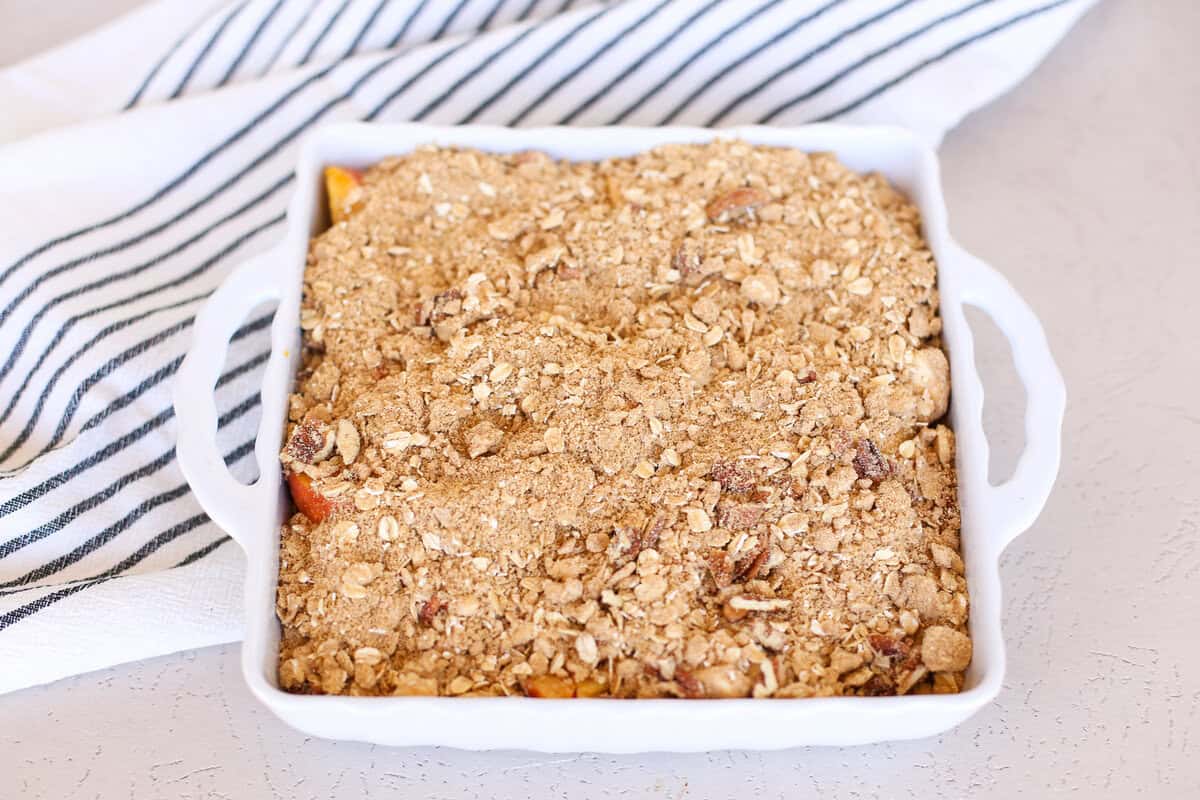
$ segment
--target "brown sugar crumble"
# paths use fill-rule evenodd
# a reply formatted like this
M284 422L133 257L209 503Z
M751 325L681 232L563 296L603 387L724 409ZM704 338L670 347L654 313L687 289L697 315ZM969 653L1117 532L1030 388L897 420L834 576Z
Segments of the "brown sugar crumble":
M950 371L941 347L934 259L921 235L918 210L880 176L856 174L829 155L721 141L706 145L677 145L598 163L569 163L531 152L509 155L431 148L381 162L345 198L344 219L311 241L300 322L305 346L281 462L299 509L283 527L277 609L283 627L278 677L287 691L355 695L524 695L544 697L795 697L958 692L971 656L952 433L945 423Z

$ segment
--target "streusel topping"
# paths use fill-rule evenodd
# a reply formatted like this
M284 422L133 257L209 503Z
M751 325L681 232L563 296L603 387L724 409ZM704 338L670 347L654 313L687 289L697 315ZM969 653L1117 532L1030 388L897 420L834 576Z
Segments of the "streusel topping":
M312 240L301 317L305 348L281 459L300 510L282 528L278 613L283 623L279 679L286 690L315 693L655 697L792 697L958 691L971 654L951 430L942 422L949 396L949 366L941 348L935 266L915 207L878 175L858 175L829 155L726 142L662 147L641 155L595 163L564 163L535 152L508 155L430 148L379 163L346 201L348 218Z

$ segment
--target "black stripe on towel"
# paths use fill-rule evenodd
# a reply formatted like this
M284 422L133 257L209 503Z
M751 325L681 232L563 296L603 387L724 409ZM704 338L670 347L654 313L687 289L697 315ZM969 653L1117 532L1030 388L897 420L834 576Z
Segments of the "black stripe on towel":
M169 406L134 429L108 443L79 462L0 504L0 518L17 511L39 498L60 487L138 441L174 417L174 408ZM159 370L113 404L123 407L149 388L174 374L183 360L181 355ZM216 383L217 389L265 363L270 351L261 352L223 374ZM92 420L107 416L111 411L107 409ZM94 426L90 420L83 430Z
M379 0L364 24L344 52L343 58L349 57L356 52L365 37L374 26L379 16L390 0Z
M65 334L79 321L186 284L199 277L255 236L281 223L286 215L282 213L239 234L227 245L196 267L176 277L152 287L96 307L72 316L64 323L43 353L44 355L55 348ZM37 313L23 331L3 368L0 368L0 379L7 375L23 351L32 333L33 327L51 307L64 300L83 294L87 290L110 283L114 280L139 273L149 268L160 259L156 259L126 271L75 289L57 298Z
M687 112L696 99L709 89L713 82L723 75L731 73L739 68L752 58L783 40L796 31L819 18L834 8L850 0L833 0L815 9L805 16L798 19L763 42L755 45L731 62L720 67L718 71L702 82L691 92L674 106L658 124L669 124Z
M315 39L311 43L298 63L303 66L309 62L322 42L336 24L351 2L351 0L343 0L343 2L326 23Z
M169 99L176 99L183 93L187 85L195 73L224 34L229 25L234 21L245 8L248 3L244 1L235 5L222 21L188 68L174 91L169 95Z
M286 0L277 0L258 23L248 40L243 45L237 55L228 66L223 76L217 84L218 88L226 85L234 76L246 57L250 54L261 37L283 5Z
M585 17L548 47L544 49L529 63L519 70L515 71L513 76L460 120L460 124L466 124L474 121L491 109L495 102L562 48L568 42L576 36L604 13L605 8L599 8L590 15Z
M92 579L78 583L74 583L43 596L36 600L0 615L0 631L48 607L61 600L93 586L99 585L113 579L119 575L111 575ZM224 536L193 552L179 561L172 568L184 567L208 555L230 540L230 536ZM191 517L170 529L177 537L209 521L207 515L202 514Z
M260 73L260 77L269 74L275 67L282 54L303 28L310 18L320 0L311 0L308 7L298 19L294 25L283 38Z
M490 10L486 14L477 24L477 30L484 31L490 30L491 25L498 12L505 6L506 2L499 2L492 6Z
M648 11L628 25L598 48L585 60L564 75L559 77L536 98L507 123L510 127L520 125L524 120L547 100L550 96L569 83L597 60L609 51L625 37L631 34L668 6L672 4L670 0L662 0Z
M38 323L50 310L62 303L92 291L104 288L116 282L139 275L188 249L218 228L235 221L284 188L292 181L289 174L233 211L223 216L187 239L176 244L168 250L134 266L64 292L49 300L29 319L0 370L0 380L4 379L12 370L23 353ZM24 381L16 394L20 396L36 373L65 336L77 323L113 306L111 304L102 308L93 308L73 315L64 321L50 342L45 346L32 367L25 371ZM239 243L245 239L244 235L234 240ZM227 247L221 253L229 252Z
M421 15L430 0L420 0L416 7L410 14L397 32L387 44L385 49L393 49L402 41L416 20Z
M67 243L79 237L117 224L154 205L194 176L208 163L261 125L307 87L318 81L335 67L331 65L304 78L211 150L207 152L166 184L148 197L123 212L49 240L29 251L0 273L0 288L19 269L36 257L59 245ZM167 221L114 246L106 247L72 263L72 265L125 249L161 231L174 220ZM28 294L28 290L22 292L0 312L0 325L4 324L14 309ZM40 271L34 286L39 285L45 271ZM203 202L192 205L188 211L199 207Z
M943 60L970 45L990 37L1020 23L1063 6L1073 0L1056 0L1056 1L1037 7L990 27L954 44L935 55L922 60L912 67L853 101L821 117L819 121L829 121L854 110L884 93L926 68Z
M559 120L559 124L569 125L597 102L609 95L614 88L643 65L653 56L659 53L680 35L691 28L696 21L705 15L713 8L723 2L723 0L711 0L707 4L701 7L664 37L645 49L642 55L631 63L607 83Z
M112 323L101 330L80 348L73 352L55 371L43 387L29 424L36 424L41 409L66 370L90 349L109 336L122 330L129 326L145 320L152 316L180 308L208 297L208 293L200 293L184 299L158 306ZM36 366L26 374L25 379L12 396L7 406L0 415L0 426L8 419L24 391L30 383L33 373L37 368Z
M444 36L463 9L471 0L460 0L457 6L444 19L432 38L435 41L439 40Z
M9 557L14 553L53 534L88 511L102 504L128 485L157 472L175 460L175 448L171 447L159 456L117 479L101 490L60 513L52 520L0 544L0 559ZM152 509L188 493L187 483L183 483L169 490L146 499L120 520L84 542L69 553L47 562L18 578L0 583L0 590L29 584L53 574L74 563L113 539ZM226 413L217 424L221 428L259 405L259 396L256 392L253 397Z
M122 365L174 336L174 335L191 327L193 320L190 316L171 325L114 357L85 380L76 391L76 397L80 395L106 375L110 374ZM0 462L5 461L24 444L32 433L42 410L47 393L43 392L32 415L22 430L0 455Z
M873 61L922 36L930 31L981 7L997 1L995 0L978 0L952 12L935 19L905 34L888 44L869 53L833 75L797 96L793 97L777 106L761 118L764 122L773 119L788 109L817 95Z
M655 95L686 71L689 67L718 46L728 37L743 29L747 24L786 0L770 0L772 1L755 9L693 51L683 62L647 90L638 98L613 117L612 124L619 124L629 117L635 110L645 104L649 98Z
M917 0L903 0L860 21L843 30L791 61L734 98L709 118L705 125L715 125L735 108L765 90L781 77L796 69L822 53L826 52L847 38L868 28L884 20L893 14L913 4Z
M158 507L187 495L191 489L185 482L172 489L149 498L123 518L70 552L28 573L20 579L0 584L0 597L13 595L34 588L29 585L52 575L80 561L127 530L143 516ZM114 567L91 577L112 577L132 567L183 532L178 524L155 535L132 556L128 557ZM254 440L249 440L224 457L227 467L254 451ZM258 398L254 397L254 405L258 405Z
M138 104L149 87L165 66L191 36L207 21L208 17L206 17L182 34L168 49L147 74L132 97L128 100L122 110L129 110Z
M179 356L170 364L166 365L128 393L113 400L110 404L87 420L80 428L80 433L90 430L110 416L133 402L138 396L175 373L184 356ZM73 404L60 421L53 440L56 444L61 439L79 405L73 397ZM245 369L240 368L227 373L218 380L216 387L221 387L227 379L237 378L244 371L254 367L262 361L253 359L244 365ZM269 351L254 357L264 359L269 355ZM241 336L235 335L230 341L237 340ZM264 318L269 324L270 318Z
M519 45L532 33L536 30L535 26L530 26L486 57L479 59L478 63L462 77L450 82L446 90L429 102L414 115L414 119L423 119L492 63ZM382 112L395 98L412 84L408 82L390 94L368 114L367 119L372 119ZM456 48L450 52L458 52Z

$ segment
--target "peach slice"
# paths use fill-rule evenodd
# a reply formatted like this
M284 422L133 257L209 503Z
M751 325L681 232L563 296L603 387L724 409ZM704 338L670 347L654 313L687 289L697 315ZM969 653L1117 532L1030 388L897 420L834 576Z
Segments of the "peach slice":
M331 501L313 487L311 479L303 473L288 473L287 480L290 492L297 509L315 523L319 523L329 516L333 508Z
M575 696L579 698L590 698L604 695L607 691L608 686L588 677L576 685Z
M362 173L354 169L331 166L324 169L324 176L332 221L335 225L347 218L356 208L347 206L347 200L352 190L361 185L363 178Z
M527 696L537 698L551 698L555 699L570 698L575 695L575 687L573 681L561 677L550 675L530 677L523 685Z

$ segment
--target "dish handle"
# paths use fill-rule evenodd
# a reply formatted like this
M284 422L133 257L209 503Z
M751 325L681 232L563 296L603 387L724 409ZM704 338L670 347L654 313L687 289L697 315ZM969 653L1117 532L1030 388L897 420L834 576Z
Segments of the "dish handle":
M216 438L218 415L215 400L215 385L225 364L231 337L254 308L261 304L281 299L281 284L276 266L282 258L278 248L272 248L238 266L220 285L197 314L193 328L193 342L178 371L173 388L173 404L179 421L176 452L180 467L197 500L217 525L229 534L245 550L248 546L250 533L255 530L258 511L266 506L260 495L267 489L261 478L253 484L242 483L230 473L218 448ZM260 458L260 475L265 472Z
M987 313L1008 340L1017 374L1025 391L1025 445L1011 477L1001 484L993 485L987 479L987 459L983 460L974 495L982 516L995 526L998 538L993 543L998 554L1017 536L1032 525L1046 503L1056 478L1061 458L1061 432L1066 400L1064 381L1050 351L1043 327L1030 307L999 272L955 243L953 247L953 257L964 279L959 286L957 314L962 315L962 304L974 305ZM969 376L977 384L979 403L969 411L969 424L974 427L981 441L987 443L982 426L983 392L978 373ZM967 334L966 348L973 351L973 340L964 318L961 327Z

